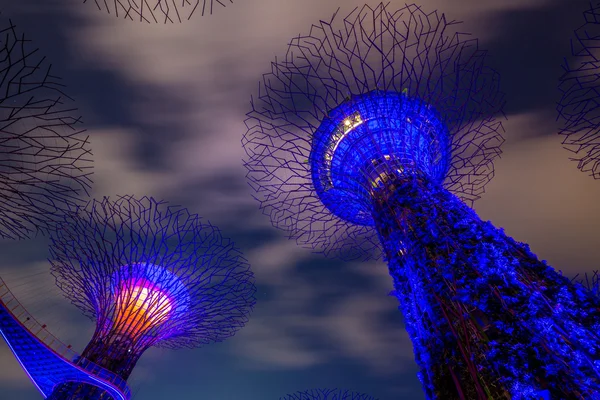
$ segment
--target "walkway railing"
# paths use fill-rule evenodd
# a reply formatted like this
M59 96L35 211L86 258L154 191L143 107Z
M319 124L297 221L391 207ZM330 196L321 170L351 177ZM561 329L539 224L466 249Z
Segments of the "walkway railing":
M0 301L19 323L40 342L53 352L77 368L92 376L110 384L128 399L131 397L130 390L125 380L113 373L82 357L69 346L66 345L48 331L45 325L40 324L18 301L9 289L1 277L0 279Z

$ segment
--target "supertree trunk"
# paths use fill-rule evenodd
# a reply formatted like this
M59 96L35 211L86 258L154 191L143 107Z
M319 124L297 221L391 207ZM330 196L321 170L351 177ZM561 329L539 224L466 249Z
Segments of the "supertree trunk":
M600 351L597 333L600 328L600 302L582 287L574 284L541 261L524 245L516 242L489 223L481 221L473 210L448 191L421 178L389 179L384 188L373 192L373 214L406 323L407 330L412 340L417 362L421 370L419 374L428 398L457 399L538 399L544 394L553 399L598 399L600 384Z
M84 350L81 355L81 359L84 359L118 375L125 380L129 378L137 362L145 349L138 349L130 340L112 335L104 336L100 331L96 330L95 334ZM47 400L115 400L109 393L98 387L84 383L72 382L66 382L57 386Z
M110 335L105 337L101 332L97 331L82 353L82 357L118 375L125 380L129 378L135 366L146 348L139 349L134 342L127 338Z

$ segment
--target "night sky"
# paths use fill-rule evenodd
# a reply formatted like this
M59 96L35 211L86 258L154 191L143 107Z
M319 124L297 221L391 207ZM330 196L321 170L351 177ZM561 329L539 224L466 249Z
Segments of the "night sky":
M383 399L423 399L410 344L395 297L387 296L393 286L383 262L340 262L301 248L271 226L268 217L262 215L246 181L241 138L245 132L244 119L262 74L270 70L270 61L285 55L288 40L300 33L308 33L311 23L330 18L339 6L344 16L365 0L238 0L210 16L195 15L190 21L174 25L147 25L115 18L80 0L4 0L3 13L47 55L78 105L89 132L95 163L93 197L124 194L153 196L186 207L213 222L244 251L257 277L257 305L247 325L229 340L194 350L151 349L145 353L129 381L135 399L267 400L310 387L344 387ZM598 268L600 239L595 228L600 225L600 182L578 171L559 141L555 105L559 98L557 82L573 30L582 23L587 1L563 0L419 0L424 11L443 11L449 20L464 20L463 31L472 33L491 54L488 63L500 72L507 99L504 154L496 163L496 175L475 207L482 219L489 219L519 241L528 242L537 255L570 276ZM93 324L61 296L50 275L45 237L24 242L0 241L0 274L28 310L64 342L81 351L93 333ZM39 400L40 396L4 343L0 342L0 399ZM391 1L402 8L404 1Z

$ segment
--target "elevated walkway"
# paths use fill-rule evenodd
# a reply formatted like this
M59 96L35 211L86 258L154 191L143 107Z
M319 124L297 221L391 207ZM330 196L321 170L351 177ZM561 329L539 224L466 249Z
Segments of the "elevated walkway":
M15 298L6 285L0 277L0 333L23 368L45 399L49 396L57 385L68 382L72 382L89 384L104 390L116 400L131 400L130 390L125 380L113 373L81 357L77 353L54 337L47 329L33 318Z

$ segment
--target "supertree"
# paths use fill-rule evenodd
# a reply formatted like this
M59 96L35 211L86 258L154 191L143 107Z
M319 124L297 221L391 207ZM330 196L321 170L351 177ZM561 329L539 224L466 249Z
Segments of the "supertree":
M109 14L113 14L117 17L121 17L129 20L150 23L180 23L185 20L189 20L194 13L200 13L202 17L207 14L212 14L216 8L224 8L228 4L232 4L234 0L129 0L83 0L83 3L93 3L100 11L104 10Z
M375 398L366 394L363 394L342 389L313 389L311 390L301 391L281 397L279 400L376 400Z
M40 54L10 20L0 16L2 27L0 31L0 238L15 239L29 238L35 232L47 232L54 221L60 220L65 213L82 203L82 198L87 196L91 183L90 179L92 164L88 138L81 126L82 122L77 115L73 100L62 91L64 86L59 78L52 74L51 67L46 58Z
M249 313L255 303L253 275L241 254L228 239L224 239L218 229L182 208L167 207L151 198L136 199L130 196L123 196L114 201L106 198L100 201L93 201L75 217L69 219L51 235L50 259L53 274L63 294L86 315L95 320L96 328L93 337L81 355L83 359L90 361L126 379L145 350L152 346L171 348L191 348L223 340L231 336L247 322ZM108 394L91 385L78 383L63 383L56 388L50 399L109 399Z
M358 8L341 20L336 16L311 27L310 34L292 39L285 58L271 63L271 72L264 75L246 122L248 130L243 139L249 180L265 214L301 244L330 255L366 259L384 254L420 371L418 375L427 398L452 399L534 399L545 398L599 399L600 337L600 302L588 291L559 274L533 254L525 244L518 243L488 222L483 222L467 204L481 196L485 184L493 177L493 159L500 154L503 100L497 73L485 65L486 55L476 40L458 31L455 24L436 12L427 13L413 3L397 10L383 4Z
M571 41L571 55L564 60L563 67L563 73L560 79L559 87L561 98L557 107L559 120L563 123L559 134L564 135L563 142L564 147L576 154L571 160L577 161L579 170L588 173L596 179L600 179L600 12L600 2L595 2L584 12L585 22L575 32L574 37Z
M572 281L578 283L585 287L597 296L600 297L600 270L595 270L590 273L585 273L583 277L579 278L579 273Z

